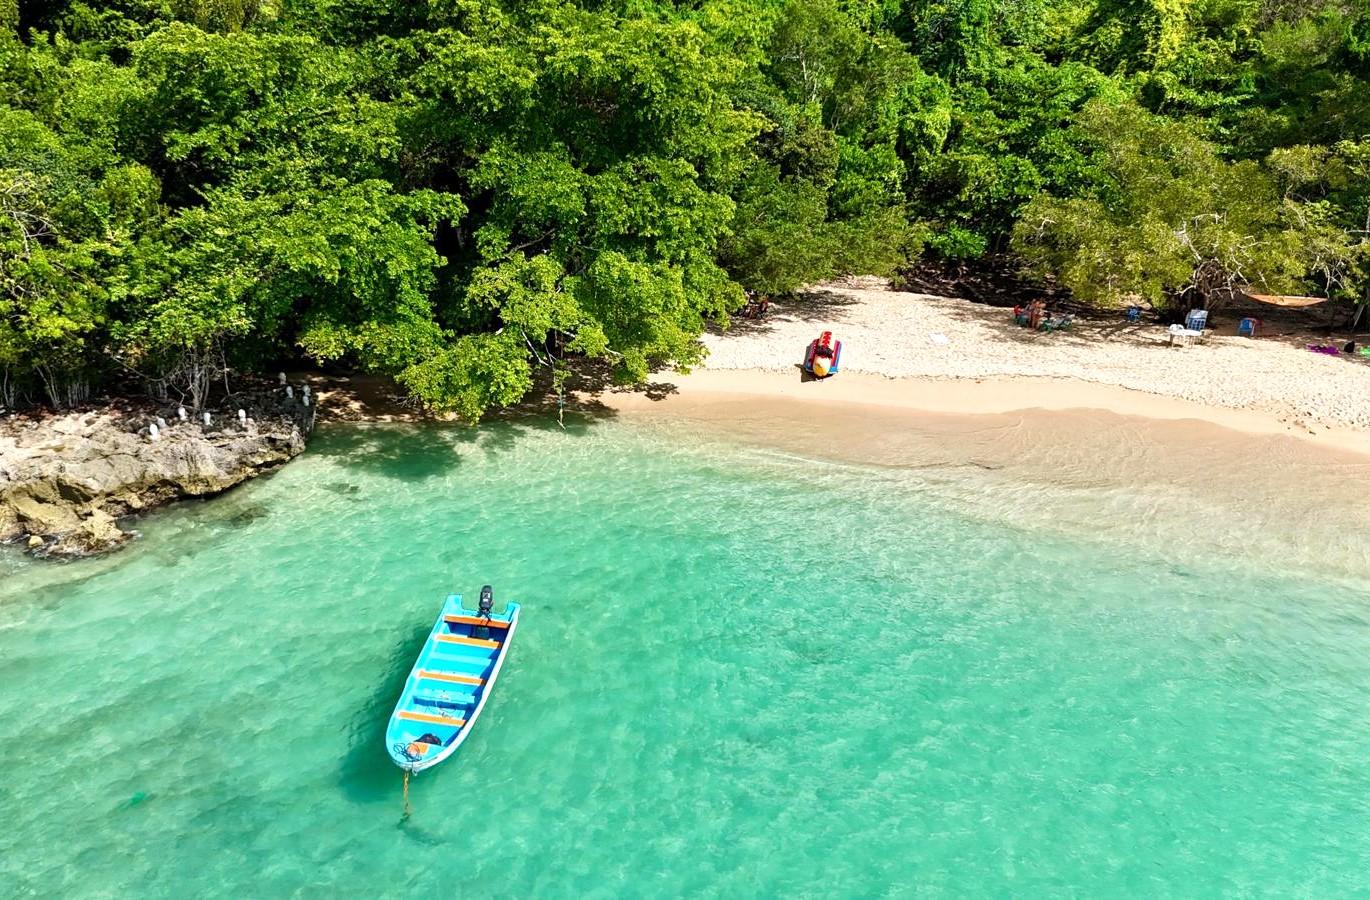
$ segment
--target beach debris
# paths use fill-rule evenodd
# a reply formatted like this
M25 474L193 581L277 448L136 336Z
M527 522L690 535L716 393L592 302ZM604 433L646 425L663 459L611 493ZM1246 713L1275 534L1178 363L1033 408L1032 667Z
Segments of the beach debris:
M148 432L150 440L155 441L159 439L160 435L160 430L157 424L153 423L148 426Z
M929 336L930 341L934 344L942 346L950 345L950 340L944 333L934 333Z
M185 422L188 420L188 415L186 409L182 406L178 406L177 411L177 415L180 421Z
M238 419L241 424L246 425L247 419L247 415L244 409L240 408L237 412Z
M212 423L212 415L208 412L203 412L203 423L204 427L209 427Z
M285 390L285 394L287 399L294 399L294 394L293 387L289 385L286 385Z
M279 385L284 386L287 384L287 375L283 372L279 372L278 375Z

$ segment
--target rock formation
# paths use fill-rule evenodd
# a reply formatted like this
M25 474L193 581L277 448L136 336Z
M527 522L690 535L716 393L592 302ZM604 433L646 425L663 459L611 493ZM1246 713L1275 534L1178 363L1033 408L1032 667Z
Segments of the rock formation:
M245 401L239 396L233 404L252 411L246 424L231 413L213 417L215 422L232 423L207 427L176 415L176 410L139 409L117 406L38 419L0 418L0 541L26 540L26 546L36 554L54 556L85 556L113 550L132 537L117 520L175 500L216 494L285 463L303 451L315 410L282 396L277 389ZM167 423L155 441L149 437L159 415Z

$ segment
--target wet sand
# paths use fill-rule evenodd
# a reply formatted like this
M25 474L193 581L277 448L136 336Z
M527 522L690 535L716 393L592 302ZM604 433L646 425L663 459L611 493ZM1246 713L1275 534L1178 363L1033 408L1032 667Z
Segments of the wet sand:
M862 410L867 414L886 412L980 415L1050 411L1093 410L1193 426L1208 425L1253 436L1286 437L1328 449L1370 456L1370 429L1323 424L1293 423L1265 409L1238 409L1069 378L1019 377L980 378L888 377L847 371L824 381L805 380L797 365L786 371L703 369L687 375L665 376L651 396L640 393L612 393L598 398L620 410L649 410L661 404L699 408L727 405L736 414L774 401L801 406L821 405Z
M913 472L965 513L1034 530L1086 533L1120 547L1174 542L1177 560L1210 553L1238 554L1258 565L1302 568L1325 577L1363 572L1370 555L1370 450L1362 433L1352 431L1290 432L1274 418L1257 412L1213 409L1117 388L1053 381L977 382L842 375L828 383L814 383L778 373L704 371L674 380L675 391L655 402L639 394L615 394L606 399L621 415L682 432L707 432L806 466L855 464Z

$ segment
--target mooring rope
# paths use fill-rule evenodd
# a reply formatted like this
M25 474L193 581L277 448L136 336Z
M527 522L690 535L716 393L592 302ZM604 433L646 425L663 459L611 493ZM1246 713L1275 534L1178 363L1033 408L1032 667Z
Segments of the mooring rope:
M406 820L411 816L412 812L409 800L409 791L410 769L405 769L403 779L403 795L404 811L403 815Z

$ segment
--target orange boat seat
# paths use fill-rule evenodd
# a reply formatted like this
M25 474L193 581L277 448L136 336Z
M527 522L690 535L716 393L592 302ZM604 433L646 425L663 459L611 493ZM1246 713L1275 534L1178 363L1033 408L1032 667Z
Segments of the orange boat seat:
M465 726L465 719L453 718L408 710L402 710L397 714L397 718L406 720L449 725L457 727Z
M500 643L496 641L483 639L473 638L458 635L440 634L435 638L439 642L450 643L494 649L500 648Z
M493 619L487 620L481 617L466 615L445 615L444 622L452 624L464 624L478 626L487 626L493 629L499 629L503 630L508 629L510 623Z
M449 672L421 669L418 673L419 678L460 684L479 685L484 683L485 679L481 677Z

